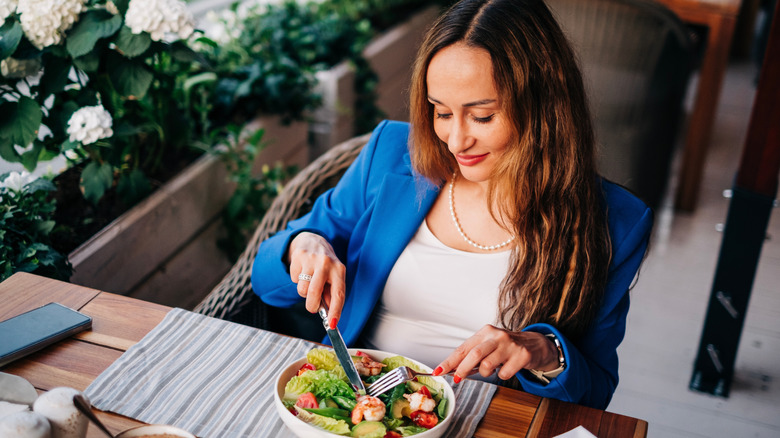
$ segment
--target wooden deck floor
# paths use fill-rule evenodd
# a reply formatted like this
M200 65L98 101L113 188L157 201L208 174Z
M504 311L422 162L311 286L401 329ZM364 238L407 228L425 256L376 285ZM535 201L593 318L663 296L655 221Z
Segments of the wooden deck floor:
M658 211L652 249L633 291L626 338L620 349L620 384L608 410L648 420L650 437L780 437L780 216L777 208L773 213L768 232L772 238L764 244L737 357L735 380L728 399L701 394L688 389L721 243L722 234L715 228L725 221L729 201L722 196L723 190L731 188L743 148L755 92L754 81L755 67L744 62L730 64L719 107L713 140L707 161L698 208L693 214L677 214L667 207Z

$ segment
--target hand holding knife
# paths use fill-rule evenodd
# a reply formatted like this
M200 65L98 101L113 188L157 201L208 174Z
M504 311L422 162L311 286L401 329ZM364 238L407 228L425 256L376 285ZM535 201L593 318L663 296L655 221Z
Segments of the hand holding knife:
M358 396L366 394L366 390L362 380L359 375L351 356L337 327L331 328L328 317L328 311L324 303L325 302L321 302L318 312L323 321L323 325L332 344L334 351L350 382Z

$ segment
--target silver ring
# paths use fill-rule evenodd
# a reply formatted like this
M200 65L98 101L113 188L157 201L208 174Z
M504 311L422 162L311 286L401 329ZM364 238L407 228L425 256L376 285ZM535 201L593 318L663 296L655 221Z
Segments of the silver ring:
M298 280L301 281L310 281L312 280L312 276L308 274L303 274L303 273L298 276Z

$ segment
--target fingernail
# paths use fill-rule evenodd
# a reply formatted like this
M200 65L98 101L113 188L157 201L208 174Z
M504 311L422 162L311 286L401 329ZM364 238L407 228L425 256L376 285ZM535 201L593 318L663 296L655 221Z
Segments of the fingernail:
M456 384L460 383L462 379L461 377L456 374L454 375L453 376L453 382Z
M337 327L338 319L339 318L333 318L330 320L330 324L329 326L331 330L333 330Z
M436 376L437 376L442 373L443 369L441 366L439 366L433 371L433 375Z

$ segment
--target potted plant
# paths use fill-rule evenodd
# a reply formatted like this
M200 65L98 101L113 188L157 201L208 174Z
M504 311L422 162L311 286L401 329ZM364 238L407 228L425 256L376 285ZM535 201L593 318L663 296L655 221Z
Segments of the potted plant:
M376 90L375 78L363 56L367 42L378 39L364 2L341 0L302 4L282 3L241 17L251 28L233 37L235 44L219 42L192 30L192 22L178 2L154 2L165 14L140 0L118 2L73 0L60 24L47 29L51 38L33 42L25 15L30 9L24 1L7 12L0 33L0 57L3 61L0 109L15 116L0 123L0 157L30 166L57 153L66 153L81 170L75 181L87 201L80 209L95 209L111 196L131 205L157 185L158 177L142 164L188 161L194 156L193 145L201 152L221 143L230 149L228 135L249 122L251 132L263 128L262 147L251 148L254 172L278 160L303 167L312 158L307 144L313 126L296 120L312 116L312 108L321 102L322 88L318 88L318 72L342 68L344 57L352 59L346 69L362 77L351 93L370 102ZM224 235L223 214L237 184L258 183L258 177L248 177L246 164L232 165L232 182L228 182L230 172L219 154L206 154L134 207L69 254L75 270L72 282L183 307L194 305L227 270L231 262L217 250L215 242ZM264 178L280 180L285 174L269 167ZM351 113L358 104L343 101L344 114ZM170 159L172 151L182 152L184 159ZM59 209L73 202L60 199ZM365 120L375 123L378 111ZM63 227L51 230L56 235Z
M49 235L55 224L52 219L54 204L48 194L55 189L49 178L36 179L26 172L10 172L0 176L0 282L16 272L32 272L53 278L66 279L70 276L71 270L67 258L52 247Z

